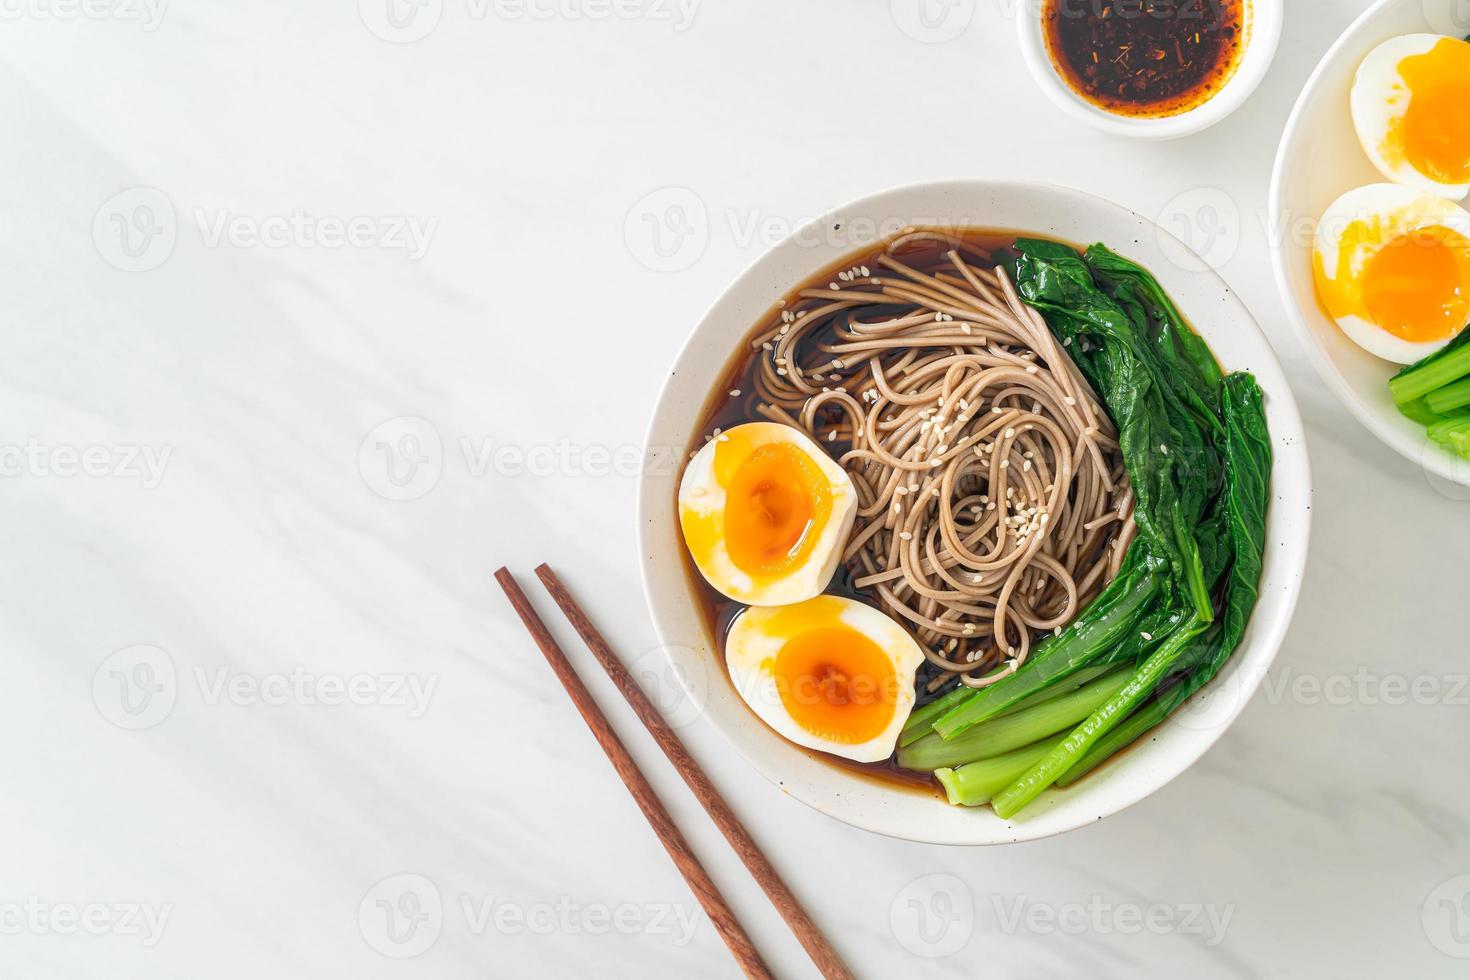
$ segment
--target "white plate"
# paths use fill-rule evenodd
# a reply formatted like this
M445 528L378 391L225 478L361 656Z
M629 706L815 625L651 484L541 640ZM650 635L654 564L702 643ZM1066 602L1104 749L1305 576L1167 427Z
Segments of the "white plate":
M1361 148L1354 131L1349 106L1350 85L1361 61L1380 43L1398 35L1428 31L1464 37L1470 30L1470 0L1380 0L1352 25L1325 56L1306 85L1288 123L1277 156L1270 194L1269 215L1276 277L1290 321L1321 376L1352 414L1382 441L1435 477L1470 486L1470 464L1428 441L1424 427L1405 418L1395 409L1386 382L1400 367L1373 356L1349 340L1318 304L1312 270L1312 238L1318 219L1338 196L1359 186L1383 181Z
M819 760L777 736L756 718L731 687L705 628L685 570L675 505L678 467L650 467L641 480L639 494L641 564L651 614L690 701L677 709L682 721L700 711L762 773L805 804L852 825L899 838L946 844L994 844L1034 839L1082 827L1131 805L1163 786L1200 757L1242 710L1282 643L1299 591L1307 552L1311 489L1307 455L1297 407L1273 352L1251 315L1228 286L1173 237L1136 213L1078 191L1035 184L966 180L903 187L854 202L803 228L757 261L730 286L695 328L665 382L647 437L647 450L664 459L671 448L683 461L707 398L741 341L787 292L805 279L908 223L1014 229L1074 243L1103 242L1152 271L1227 369L1254 372L1264 392L1275 454L1260 601L1241 645L1225 669L1186 708L1145 740L1069 790L1051 790L1009 823L986 808L952 808L937 798L866 779Z

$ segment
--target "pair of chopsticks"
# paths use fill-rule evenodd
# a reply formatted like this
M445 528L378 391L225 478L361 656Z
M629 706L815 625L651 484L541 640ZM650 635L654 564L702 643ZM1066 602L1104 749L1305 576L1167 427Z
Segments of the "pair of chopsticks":
M535 573L566 617L778 911L824 977L851 979L851 974L795 898L738 818L549 566L542 563ZM612 764L746 976L765 979L774 976L648 782L590 694L566 656L507 568L501 567L494 576Z

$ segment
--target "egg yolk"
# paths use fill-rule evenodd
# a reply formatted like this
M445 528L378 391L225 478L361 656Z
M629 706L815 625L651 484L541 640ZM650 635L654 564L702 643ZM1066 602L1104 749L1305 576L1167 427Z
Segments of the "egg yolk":
M830 514L832 503L832 486L815 461L790 443L772 442L757 447L742 458L727 479L720 480L725 487L724 532L726 545L731 561L743 571L757 577L775 577L787 573L805 562Z
M1402 116L1390 129L1383 155L1393 163L1404 162L1425 176L1445 184L1470 184L1470 43L1447 37L1427 52L1403 59L1397 68L1410 93L1410 99Z
M819 738L840 744L861 744L877 737L885 731L894 717L898 685L891 658L874 641L862 633L839 625L805 630L788 639L776 657L773 672L783 704L791 719L802 729Z
M1372 251L1377 235L1365 222L1356 222L1341 236L1338 267L1330 278L1319 260L1316 270L1319 290L1330 315L1337 319L1352 315L1368 321L1394 336L1413 343L1443 341L1455 335L1470 319L1470 239L1445 226L1432 225L1398 236ZM1371 250L1371 257L1358 269L1353 265Z

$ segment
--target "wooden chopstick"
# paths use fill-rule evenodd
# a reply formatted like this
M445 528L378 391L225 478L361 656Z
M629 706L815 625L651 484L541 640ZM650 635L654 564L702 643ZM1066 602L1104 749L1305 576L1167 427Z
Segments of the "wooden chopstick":
M748 978L774 978L760 954L627 750L615 733L563 652L507 568L501 567L494 576L595 737L730 951Z
M851 974L735 814L617 656L550 567L544 563L535 569L537 576L635 712L778 911L823 976L829 980L851 980Z

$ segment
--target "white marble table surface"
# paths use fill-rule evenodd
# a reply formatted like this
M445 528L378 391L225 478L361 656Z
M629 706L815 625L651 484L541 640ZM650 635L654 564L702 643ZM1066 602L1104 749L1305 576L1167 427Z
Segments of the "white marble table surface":
M0 881L0 974L9 977L287 977L736 976L731 960L490 581L493 567L556 563L629 658L657 649L638 584L633 514L637 447L666 367L691 323L764 242L838 202L898 183L953 176L1027 177L1080 186L1153 216L1201 245L1253 308L1285 362L1309 427L1318 498L1308 579L1293 629L1264 690L1200 764L1134 809L1061 839L1005 848L953 850L883 839L831 822L766 784L701 720L683 734L844 956L865 976L1464 976L1470 945L1467 743L1466 504L1370 438L1320 384L1286 325L1270 272L1264 211L1273 150L1296 91L1365 0L1291 0L1277 64L1249 105L1210 133L1168 145L1140 145L1098 135L1061 117L1025 76L1013 38L1015 1L954 0L928 27L901 1L440 0L309 3L182 0L20 0L0 6L0 178L6 350L0 361L0 463L6 561L0 562L4 858ZM605 681L588 680L780 976L816 976L805 956Z

